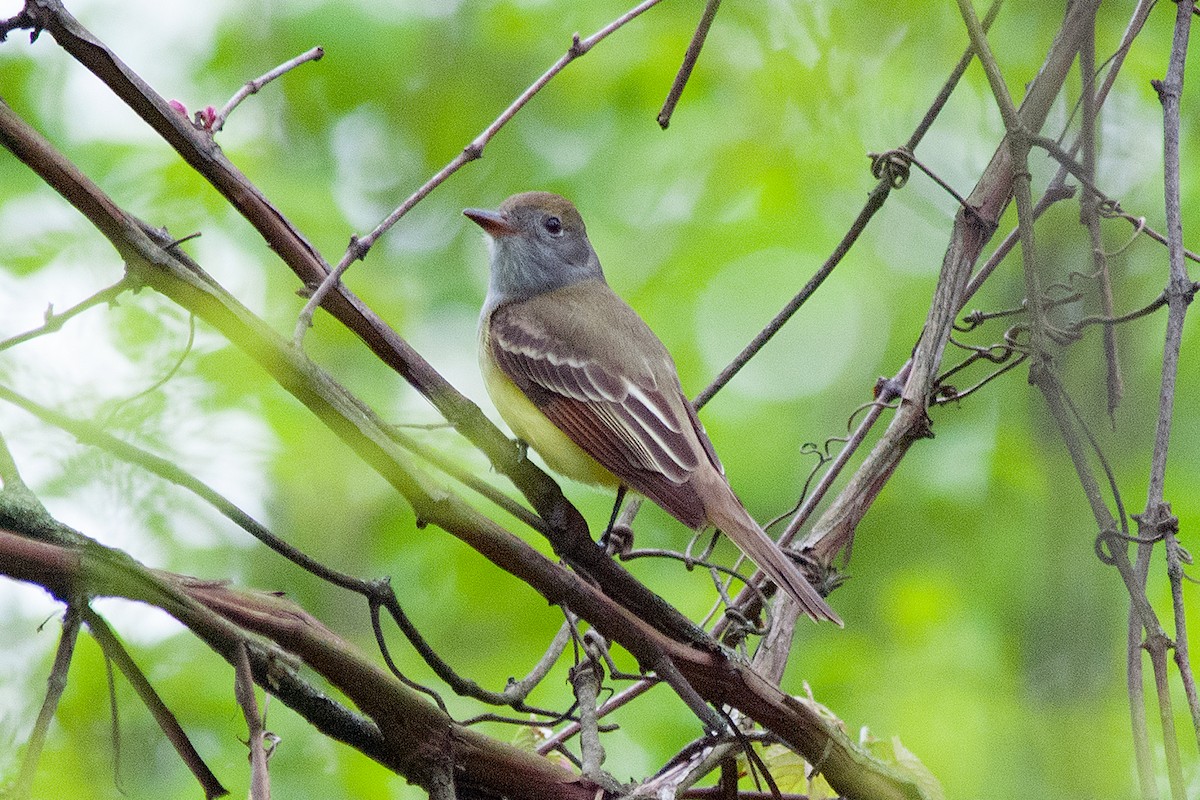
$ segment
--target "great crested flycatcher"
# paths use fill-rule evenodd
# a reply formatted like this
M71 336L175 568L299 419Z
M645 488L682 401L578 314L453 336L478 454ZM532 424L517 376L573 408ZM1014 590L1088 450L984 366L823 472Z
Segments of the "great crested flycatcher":
M485 384L500 414L518 437L539 452L553 470L580 481L612 487L624 486L649 498L690 528L701 529L711 524L721 530L812 618L842 623L795 564L755 522L732 491L712 445L682 388L671 355L638 314L609 288L581 216L572 203L553 193L529 192L508 197L497 211L468 209L463 212L489 236L490 282L480 321L480 358Z

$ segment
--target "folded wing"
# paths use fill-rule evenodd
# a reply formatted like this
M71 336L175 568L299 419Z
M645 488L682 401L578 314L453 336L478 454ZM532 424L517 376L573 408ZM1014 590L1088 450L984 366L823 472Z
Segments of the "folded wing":
M703 461L714 458L676 379L673 365L655 337L655 352L643 356L633 369L604 362L620 350L623 318L603 332L590 331L586 357L571 331L554 330L557 319L570 328L570 318L561 316L562 307L547 315L531 314L528 304L542 301L544 295L525 302L521 314L511 314L503 305L492 314L488 340L497 364L522 391L567 436L633 490L649 497L685 524L697 529L707 524L703 504L687 480ZM595 336L611 337L611 341L596 343ZM667 359L662 366L652 362L655 358Z

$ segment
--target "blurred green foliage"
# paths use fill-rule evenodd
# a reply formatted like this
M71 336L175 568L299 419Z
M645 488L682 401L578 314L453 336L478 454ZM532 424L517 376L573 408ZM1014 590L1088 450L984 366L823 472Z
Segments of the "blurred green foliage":
M502 130L483 155L420 203L346 280L464 392L486 403L474 363L474 323L485 280L484 246L460 209L495 205L512 192L541 187L572 197L584 214L611 283L646 317L676 356L686 389L697 393L825 260L873 186L864 154L904 142L966 46L962 23L944 3L774 2L725 4L667 133L654 122L703 4L665 1L571 65ZM832 599L848 627L802 626L784 688L800 694L803 682L848 725L913 752L953 797L1128 797L1135 791L1124 668L1127 601L1116 574L1093 555L1094 525L1056 431L1020 368L959 404L933 411L935 439L916 444L858 531L847 583ZM581 34L587 35L626 10L625 3L485 2L130 4L99 0L77 4L77 16L161 93L194 109L221 105L243 82L319 43L327 54L269 86L235 112L218 142L330 261L464 147ZM159 391L123 404L167 372L186 346L187 317L147 291L80 317L59 334L0 354L0 381L176 459L325 564L366 577L389 575L413 619L452 665L492 689L532 666L562 619L531 590L436 529L416 529L410 508L245 357L202 326L180 373ZM892 198L839 269L795 320L702 414L737 490L760 519L787 511L814 464L799 448L840 434L878 376L895 374L919 335L955 210L954 201L919 174ZM293 277L216 194L45 35L33 46L19 33L0 47L0 97L52 139L127 210L178 235L204 234L186 246L205 268L285 334L301 306ZM31 484L58 517L154 566L286 593L367 650L373 647L364 605L283 562L196 501L3 407L0 424ZM122 738L116 776L103 659L85 637L42 762L38 798L195 797L195 785L122 679L116 680ZM120 278L123 264L92 229L8 154L0 154L0 338L37 326L48 303L61 310ZM245 728L233 699L231 669L158 613L114 602L100 605L233 796L246 795ZM1060 356L1073 396L1106 450L1130 512L1143 505L1165 323L1161 313L1119 329L1127 398L1111 423L1106 416L1098 329ZM1174 7L1162 3L1134 47L1104 112L1098 183L1161 229L1161 116L1149 80L1164 73ZM55 605L35 588L1 587L0 778L14 776L56 642ZM283 738L271 766L276 796L415 797L419 792L347 748L328 742L278 703L268 706L268 727ZM916 154L965 195L996 147L1002 126L980 70L975 65ZM661 688L616 716L623 729L607 737L608 766L620 780L646 775L701 731L682 705ZM319 316L307 349L349 387L398 424L436 421L424 402L328 317ZM1200 434L1194 330L1187 331L1167 492L1188 544L1200 518ZM990 35L1013 93L1032 79L1060 21L1061 5L1012 0ZM1111 260L1119 312L1149 303L1164 286L1166 250L1143 238ZM1054 275L1089 269L1086 240L1071 201L1052 211L1038 227L1043 260ZM637 575L697 617L713 602L707 577L669 564L632 564ZM1014 307L1024 294L1019 260L1010 257L970 308ZM655 508L638 518L641 543L679 546L685 531ZM414 433L486 475L487 464L448 429ZM1101 61L1121 38L1127 4L1105 4L1098 32ZM607 518L608 496L574 484L566 488L597 527ZM565 669L558 669L531 700L541 706L566 705ZM1196 173L1184 168L1185 231L1199 227ZM396 658L420 682L437 682L395 636ZM1113 250L1129 240L1129 225L1113 220L1103 230ZM1185 113L1185 154L1194 164L1200 131ZM1062 128L1078 83L1051 116L1050 135ZM982 346L1000 340L1003 322L964 338ZM1160 566L1151 575L1157 607L1170 610ZM480 712L474 702L446 698L459 718ZM1095 311L1091 300L1064 308L1065 319ZM1190 780L1197 786L1196 752L1184 742ZM1054 169L1035 154L1035 181Z

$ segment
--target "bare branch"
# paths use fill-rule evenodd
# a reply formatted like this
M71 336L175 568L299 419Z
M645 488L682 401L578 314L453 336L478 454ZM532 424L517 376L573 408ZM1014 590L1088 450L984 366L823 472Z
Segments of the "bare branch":
M1178 525L1165 502L1163 493L1184 324L1187 310L1195 291L1185 265L1180 187L1180 112L1186 60L1194 0L1177 2L1175 30L1167 72L1163 81L1155 84L1163 110L1164 148L1164 198L1169 267L1166 295L1168 310L1155 440L1151 461L1146 511L1139 519L1139 534L1145 525L1153 531L1162 530L1173 537L1172 528ZM1175 729L1169 687L1166 679L1165 648L1171 645L1160 632L1148 627L1146 645L1151 657L1158 694L1168 777L1174 798L1181 800L1186 792ZM1181 636L1186 649L1187 638L1181 582L1178 578L1179 564L1168 545L1168 569L1177 572L1171 579L1177 638ZM1200 706L1190 665L1186 659L1177 659L1183 678L1196 739L1200 743ZM1138 563L1148 558L1150 545L1138 545Z
M1096 148L1096 126L1098 113L1095 82L1095 26L1086 30L1086 37L1080 48L1080 63L1082 104L1079 140L1082 144L1082 166L1084 172L1093 182L1095 178ZM1109 318L1114 315L1112 284L1100 229L1099 199L1086 188L1080 195L1080 221L1087 228L1092 246L1093 271L1099 276L1102 313ZM1123 395L1124 389L1118 358L1115 330L1111 326L1105 328L1102 335L1107 373L1107 407L1111 422L1115 425L1115 413Z
M242 711L248 727L248 745L250 752L251 777L250 786L250 800L270 800L270 784L264 740L265 733L254 690L254 681L246 647L244 644L236 648L233 664L235 673L235 696Z
M925 411L947 340L964 297L973 264L994 231L994 224L1012 196L1014 181L1009 142L1002 143L967 200L976 213L969 214L960 210L920 340L915 350L899 411L845 489L813 527L804 542L803 549L821 563L830 563L849 543L858 524L913 442L929 434L929 422ZM1086 2L1074 3L1036 78L1030 85L1019 112L1020 124L1028 131L1040 130L1078 50L1081 20L1090 19L1091 8Z
M46 309L43 325L4 340L0 342L0 352L17 345L41 336L58 331L72 318L89 309L100 305L113 303L119 295L133 288L135 284L124 276L119 282L99 291L63 312L55 313L52 305Z
M685 53L684 58L657 118L658 123L663 130L667 129L674 111L691 75L720 5L720 0L708 0L701 18Z
M453 174L468 163L482 157L484 148L499 131L510 120L563 69L608 36L660 2L662 0L645 0L584 40L575 33L571 45L563 55L451 161L412 194L373 230L364 236L352 236L349 247L335 268L321 281L299 315L293 336L294 344L299 345L312 322L312 316L334 286L338 285L344 272L356 261L363 259L377 240L416 205Z
M88 606L82 612L83 619L107 657L114 663L130 683L184 763L196 778L208 799L225 796L229 793L221 784L198 753L175 716L166 705L103 618Z
M249 96L258 92L267 84L299 66L305 63L320 60L324 54L324 49L318 46L283 63L259 77L244 84L225 105L216 114L211 125L211 132L215 134L222 129L229 116L237 106Z
M63 620L63 627L53 664L47 680L47 691L34 726L30 734L13 791L13 796L18 799L30 797L37 767L50 725L68 681L68 672L73 656L83 612L81 602L68 604Z

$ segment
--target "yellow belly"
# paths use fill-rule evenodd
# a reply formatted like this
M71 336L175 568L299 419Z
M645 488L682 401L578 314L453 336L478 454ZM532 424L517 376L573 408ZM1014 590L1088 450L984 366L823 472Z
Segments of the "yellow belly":
M494 363L486 354L486 341L481 347L480 362L486 388L499 413L516 436L538 452L554 472L581 482L615 488L621 483L613 474L589 455L550 421Z

